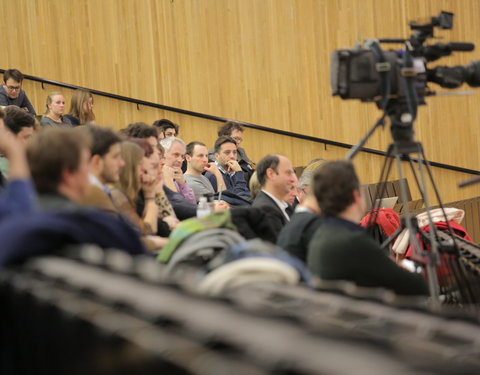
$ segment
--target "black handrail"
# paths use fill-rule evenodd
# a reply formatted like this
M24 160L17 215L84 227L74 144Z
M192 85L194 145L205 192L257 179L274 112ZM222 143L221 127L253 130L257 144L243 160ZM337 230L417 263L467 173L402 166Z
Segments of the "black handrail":
M136 104L138 109L140 105L157 108L190 116L197 117L219 122L234 121L245 127L267 132L291 137L343 148L350 149L353 145L291 132L267 127L259 125L201 113L178 108L155 103L114 94L64 83L52 80L45 79L25 74L23 78L42 83L46 84L62 87L74 90L77 89L87 89L93 94L127 102ZM430 165L439 168L475 175L480 175L480 171L470 169L437 162L430 161ZM386 156L386 152L363 147L360 151L381 156ZM418 159L412 158L413 162L418 162ZM5 69L0 69L0 73L4 73Z

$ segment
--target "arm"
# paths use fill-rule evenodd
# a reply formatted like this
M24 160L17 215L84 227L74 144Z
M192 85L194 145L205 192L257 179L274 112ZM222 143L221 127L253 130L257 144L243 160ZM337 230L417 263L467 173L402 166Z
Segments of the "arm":
M22 90L23 96L23 100L20 106L22 108L27 110L27 112L33 116L37 115L36 114L36 112L28 98L25 92L25 91Z
M208 163L206 167L205 166L205 170L215 177L216 186L214 188L215 191L218 192L225 190L226 188L222 173L220 171L216 165L215 163ZM213 182L212 185L213 187Z
M187 202L194 204L196 204L196 200L195 195L191 187L186 184L187 183L182 184L177 181L177 185L179 193L184 197Z

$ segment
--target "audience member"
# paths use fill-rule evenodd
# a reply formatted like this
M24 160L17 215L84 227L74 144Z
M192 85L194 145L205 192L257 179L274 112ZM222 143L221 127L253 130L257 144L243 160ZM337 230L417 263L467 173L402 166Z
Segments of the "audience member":
M124 167L125 163L121 155L120 149L121 139L111 129L105 128L95 125L85 125L75 128L75 132L87 133L92 140L90 150L90 170L89 179L90 185L87 194L82 198L81 203L90 206L95 207L104 211L117 214L117 210L113 203L111 191L109 187L118 182L121 169Z
M365 287L382 287L393 290L396 294L417 295L428 293L425 282L421 275L413 273L401 268L385 255L376 241L367 234L358 224L366 209L364 198L361 193L359 181L352 163L345 161L327 162L314 174L313 189L321 211L325 219L311 241L308 251L307 264L312 273L326 280L348 280Z
M184 197L187 202L195 204L196 202L195 195L191 187L187 184L181 168L185 156L186 148L185 143L180 138L172 137L164 138L160 143L165 151L165 165L163 169L164 184L171 190L179 193Z
M226 136L222 136L215 141L215 164L222 175L226 190L233 194L249 200L252 198L246 182L242 169L237 160L237 145L233 139ZM214 189L218 191L218 187L217 176L207 171L204 176L208 178Z
M5 124L8 130L12 132L20 143L25 146L29 138L33 135L34 131L35 122L35 118L31 116L19 107L11 105L12 106L5 107ZM8 178L9 163L7 158L3 156L0 156L0 171L2 175L6 178Z
M162 135L161 138L176 137L178 137L179 131L179 126L171 121L167 119L156 120L152 125L157 128L158 128L160 134Z
M187 162L187 169L184 175L187 182L194 192L197 203L199 198L207 194L213 195L217 192L224 190L225 186L222 174L217 167L215 163L208 163L208 150L205 144L201 142L191 142L186 147L186 153L185 157ZM205 172L209 172L216 177L217 186L217 190L215 191L211 183L203 174Z
M262 189L258 194L253 202L253 207L264 208L273 208L275 213L275 220L274 225L277 235L285 224L290 220L290 216L287 210L289 206L285 200L297 180L290 160L284 156L280 155L273 155L271 154L264 157L257 165L257 174L258 180Z
M245 179L248 183L254 171L255 163L252 162L247 155L245 150L239 146L243 142L243 138L244 128L239 123L232 121L228 121L219 128L218 133L218 137L226 136L232 138L236 142L237 146L237 160L245 175ZM209 160L214 161L215 159L215 148L209 152Z
M63 116L65 108L65 101L64 97L62 93L57 91L58 92L53 92L48 95L46 101L46 111L42 117L40 122L43 127L73 127L69 119Z
M81 125L89 123L94 123L95 117L93 110L93 96L91 92L85 89L78 89L74 91L71 99L71 103L69 113L63 117L70 119L71 125L76 126Z
M307 252L309 244L313 236L322 223L322 218L320 215L320 210L314 194L311 188L311 183L313 170L309 170L307 174L304 170L300 179L300 182L307 193L295 209L295 212L288 223L283 227L278 237L277 242L279 246L306 263L307 259Z
M2 176L1 181L2 190L0 196L0 222L17 214L28 215L36 211L35 192L30 179L30 175L26 159L24 146L4 125L4 112L0 108L0 151L10 161L10 174L9 181L5 182Z
M256 170L252 175L249 182L249 189L251 193L252 199L255 199L259 192L261 191L261 187L258 180L257 174Z
M0 87L0 106L5 106L14 105L22 109L33 117L37 114L36 113L25 92L22 88L23 78L24 80L23 74L19 70L15 69L9 69L4 72L3 78L5 84Z

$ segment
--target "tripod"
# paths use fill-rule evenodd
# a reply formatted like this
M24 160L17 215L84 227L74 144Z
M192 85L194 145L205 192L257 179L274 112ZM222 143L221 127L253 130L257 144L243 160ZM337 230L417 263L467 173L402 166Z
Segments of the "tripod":
M379 187L376 191L373 210L374 214L370 216L369 226L375 222L381 199L385 193L389 174L395 161L400 183L400 199L405 209L401 227L382 243L382 248L387 249L404 229L408 229L412 254L411 258L417 263L421 263L425 268L433 308L438 309L440 305L440 286L437 271L441 262L441 254L459 254L458 247L444 209L438 189L433 178L430 164L426 158L422 144L413 140L413 117L406 106L406 102L398 99L390 101L382 117L359 143L347 154L347 158L351 160L379 125L383 125L385 117L389 116L393 141L388 147L385 161L382 167L379 180ZM404 168L401 161L407 161L414 177L416 186L424 202L428 221L429 231L428 235L420 230L416 218L412 216L408 203L408 196ZM449 284L458 286L463 301L475 302L474 294L466 283L465 270L459 262L450 259L448 264L450 280ZM441 240L438 234L438 230L433 221L430 211L431 206L427 192L427 180L431 183L448 228L451 240ZM421 246L420 237L424 243L428 243L430 250L426 250ZM417 168L413 167L416 161Z

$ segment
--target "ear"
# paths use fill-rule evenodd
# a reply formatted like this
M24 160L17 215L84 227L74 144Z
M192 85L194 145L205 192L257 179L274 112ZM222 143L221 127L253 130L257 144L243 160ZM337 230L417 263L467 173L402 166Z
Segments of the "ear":
M103 167L103 158L99 155L93 155L90 159L90 166L92 171L96 172L102 169Z
M275 171L271 168L267 168L266 173L267 178L269 179L273 178L272 177L275 173Z
M219 156L219 153L215 152L214 155L215 160L218 160Z
M185 159L187 162L188 164L191 160L191 156L187 154L185 154Z

